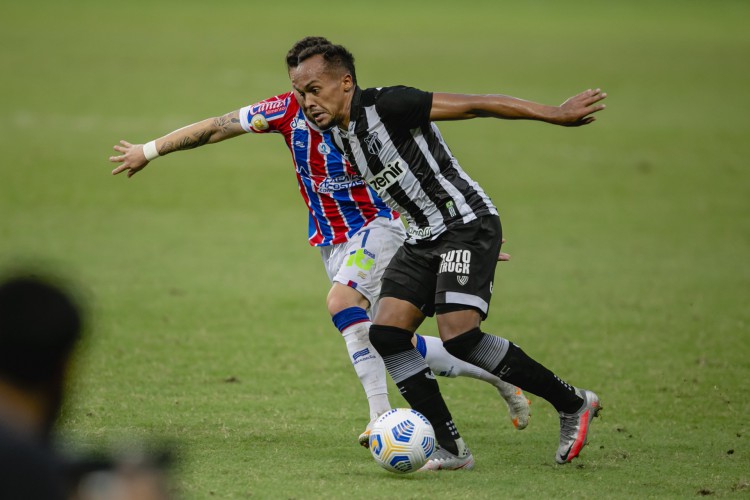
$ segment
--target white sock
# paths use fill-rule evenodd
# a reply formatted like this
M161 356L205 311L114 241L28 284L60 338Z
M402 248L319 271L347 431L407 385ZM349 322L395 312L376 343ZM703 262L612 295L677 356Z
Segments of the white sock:
M368 399L371 420L376 418L391 408L388 398L386 369L382 358L369 341L369 329L372 322L360 322L347 327L341 332L346 344L350 359L364 389Z
M433 336L419 336L425 341L425 351L423 354L428 365L436 375L452 378L460 376L468 377L484 381L496 387L503 397L509 397L515 394L516 387L503 381L498 377L483 369L452 356L444 347L441 339Z

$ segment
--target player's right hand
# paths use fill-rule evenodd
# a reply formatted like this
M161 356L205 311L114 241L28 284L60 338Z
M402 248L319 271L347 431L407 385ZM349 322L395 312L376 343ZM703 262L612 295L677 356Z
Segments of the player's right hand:
M500 250L497 261L502 262L510 261L511 257L511 255L501 251ZM507 239L503 238L501 240L501 244L505 244Z
M115 145L113 149L123 154L117 156L110 156L108 161L115 163L121 163L112 172L113 176L127 170L127 176L131 177L144 168L149 163L144 154L142 144L138 144L134 145L122 139L119 145Z

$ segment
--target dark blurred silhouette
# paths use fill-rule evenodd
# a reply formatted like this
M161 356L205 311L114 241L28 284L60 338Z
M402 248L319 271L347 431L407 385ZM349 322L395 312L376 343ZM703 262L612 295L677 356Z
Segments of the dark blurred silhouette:
M50 279L27 272L0 279L0 500L96 499L139 500L164 500L172 498L167 474L171 459L170 451L151 452L143 450L125 455L108 453L71 457L60 454L52 445L52 432L63 402L69 365L84 330L82 308L70 290Z
M52 282L29 274L18 274L0 281L0 499L44 499L67 498L70 487L63 461L51 448L50 436L62 404L67 370L75 347L81 336L83 322L80 308L73 299L71 294Z

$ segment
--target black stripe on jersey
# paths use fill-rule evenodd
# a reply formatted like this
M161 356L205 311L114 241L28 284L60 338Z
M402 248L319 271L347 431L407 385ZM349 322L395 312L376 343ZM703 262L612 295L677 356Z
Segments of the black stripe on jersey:
M366 145L366 139L368 136L369 125L366 112L364 112L366 107L374 106L374 89L368 89L368 91L363 91L361 96L362 100L361 105L362 112L357 118L354 132L360 145L360 148L365 156L367 161L367 166L375 176L385 169L378 155L370 153ZM386 189L389 194L413 219L416 224L420 227L426 227L430 226L428 219L420 208L404 191L400 185L396 184Z
M461 177L459 171L455 168L451 159L452 154L446 145L438 136L431 123L421 128L427 142L429 151L439 166L443 176L461 192L470 208L474 212L479 216L489 214L490 212L485 201L482 197L467 180Z
M421 188L437 208L442 216L444 225L448 226L455 221L462 221L463 217L457 210L452 217L446 204L451 201L456 206L455 200L444 188L437 179L427 159L414 138L410 129L399 127L397 123L382 122L400 156L405 159L410 166L411 171L417 179ZM432 142L437 142L437 138L433 134L432 139L427 135L423 133L429 150L436 161L441 172L447 170L444 164L441 164L432 152L433 146ZM429 124L422 126L423 132L425 128L431 129ZM438 142L436 147L442 149ZM447 162L451 162L449 156Z

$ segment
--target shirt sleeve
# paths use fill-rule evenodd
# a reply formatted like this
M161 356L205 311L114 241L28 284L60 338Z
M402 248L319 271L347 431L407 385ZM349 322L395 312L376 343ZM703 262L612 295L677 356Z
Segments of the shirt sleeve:
M376 99L376 110L384 120L395 122L399 125L409 129L416 128L429 123L433 93L410 87L400 86L382 88Z
M282 95L275 96L242 108L239 113L241 126L246 132L263 133L279 131L279 126L290 107L292 96L290 92Z

